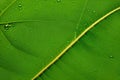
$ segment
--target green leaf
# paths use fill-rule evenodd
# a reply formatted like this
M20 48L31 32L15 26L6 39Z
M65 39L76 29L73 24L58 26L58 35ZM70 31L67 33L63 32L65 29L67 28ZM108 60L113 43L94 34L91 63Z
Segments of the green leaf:
M73 0L75 1L69 0L1 0L0 3L0 80L29 80L33 78L37 74L38 74L35 78L39 80L120 80L120 53L119 55L120 49L120 38L119 33L120 35L120 28L119 30L120 24L119 22L120 18L120 11L117 11L110 15L106 18L85 34L70 48L68 48L64 55L60 56L62 58L56 59L63 50L76 39L78 35L82 33L86 29L97 20L112 10L120 6L120 0L109 1L111 0L104 0L98 1L94 0L88 1L90 0ZM50 65L49 65L54 59L55 61ZM39 75L39 72L41 71L43 72ZM45 69L46 65L48 67Z

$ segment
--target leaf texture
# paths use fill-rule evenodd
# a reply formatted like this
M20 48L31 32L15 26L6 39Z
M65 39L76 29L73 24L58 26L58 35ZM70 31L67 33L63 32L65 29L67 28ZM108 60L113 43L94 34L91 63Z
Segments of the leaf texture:
M112 1L106 0L97 1L93 0L89 1L90 0L63 0L61 1L51 0L2 0L0 4L0 80L29 80L41 70L49 63L78 35L90 25L95 21L108 12L113 9L119 6L120 4L119 0ZM119 35L120 31L119 27L120 25L119 21L120 17L120 10L110 16L100 23L94 28L91 30L82 38L67 52L54 64L44 72L41 76L36 79L41 80L96 80L120 80L120 67L119 69L120 64L119 62L120 58L119 49L120 39Z

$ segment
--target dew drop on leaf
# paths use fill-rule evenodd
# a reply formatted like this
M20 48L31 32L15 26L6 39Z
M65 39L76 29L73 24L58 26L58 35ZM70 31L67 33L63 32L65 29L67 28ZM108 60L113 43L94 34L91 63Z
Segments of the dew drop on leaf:
M57 0L57 3L61 2L61 0Z
M22 9L22 4L21 3L18 5L19 9Z
M21 3L20 5L19 3L18 7L22 7Z
M5 24L4 27L5 30L7 30L12 26L9 24Z
M115 58L112 56L112 55L108 57L110 58Z

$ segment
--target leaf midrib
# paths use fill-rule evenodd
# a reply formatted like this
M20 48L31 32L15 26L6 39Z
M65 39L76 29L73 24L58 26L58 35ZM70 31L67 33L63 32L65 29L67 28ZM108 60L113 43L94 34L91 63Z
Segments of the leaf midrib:
M83 31L78 37L74 40L63 50L63 54L59 54L56 58L57 59L53 59L56 60L51 64L50 62L48 65L46 69L42 69L41 71L43 71L41 74L49 67L54 63L63 55L64 55L66 51L70 49L80 38L84 36L84 34L85 34L90 30L97 24L99 23L107 17L113 13L119 10L120 8L119 6L118 8L113 10L101 18L96 21L90 26ZM13 4L17 1L17 0L13 0L0 14L0 18ZM81 21L82 14L81 17L80 17L77 25L79 26L79 22ZM33 80L36 78L31 79ZM37 76L38 77L40 74ZM86 1L87 1L88 0L86 0ZM87 4L87 3L86 2L86 4ZM84 14L84 11L83 12ZM111 12L112 12L112 13L111 14ZM68 48L67 49L67 47L68 47ZM50 65L49 66L49 64L50 64Z
M120 6L116 8L106 14L97 20L88 27L76 38L65 48L62 52L57 55L59 56L57 56L47 65L39 72L31 79L34 80L38 77L51 66L61 57L67 52L65 51L68 51L77 41L78 43L78 40L82 38L85 34L93 28L96 27L94 26L98 24L106 18L108 17L119 10L120 10Z

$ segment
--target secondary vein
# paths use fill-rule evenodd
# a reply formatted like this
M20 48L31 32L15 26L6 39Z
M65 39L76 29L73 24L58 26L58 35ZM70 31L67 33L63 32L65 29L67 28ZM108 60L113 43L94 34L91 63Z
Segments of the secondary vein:
M13 0L4 10L0 13L0 18L8 9L8 8L12 6L17 0Z

